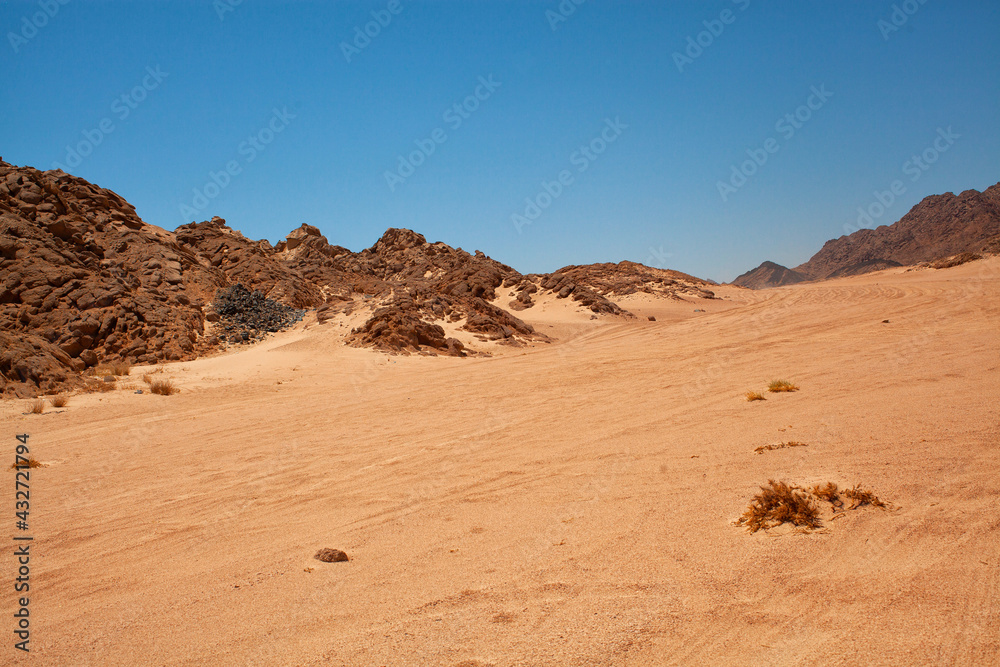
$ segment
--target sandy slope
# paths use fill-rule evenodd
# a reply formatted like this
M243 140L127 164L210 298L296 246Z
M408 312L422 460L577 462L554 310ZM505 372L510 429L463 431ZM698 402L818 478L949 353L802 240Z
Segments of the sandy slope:
M573 332L566 340L474 359L394 357L339 346L337 323L290 332L245 352L166 367L183 392L170 398L126 392L74 397L67 409L23 416L24 402L0 404L0 429L12 453L14 432L28 431L34 454L49 465L33 472L33 663L51 665L344 665L997 664L1000 656L1000 259L940 271L891 272L756 293L730 290L730 299L710 304L627 303L627 308L660 312L656 322L590 320L557 304L521 314L539 328ZM859 509L807 536L781 529L752 535L732 525L759 484L772 477L798 482L864 483L898 509ZM802 390L747 404L741 394L779 376L796 381ZM13 663L10 589L0 605L5 641L0 662ZM310 557L325 545L348 551L349 563L322 564ZM754 446L795 439L809 446L754 455ZM0 500L13 516L13 482L7 480ZM0 567L9 583L15 564L7 556Z

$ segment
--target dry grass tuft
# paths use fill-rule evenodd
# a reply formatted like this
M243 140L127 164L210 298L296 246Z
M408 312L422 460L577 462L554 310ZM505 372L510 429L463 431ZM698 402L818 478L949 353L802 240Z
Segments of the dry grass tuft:
M769 383L768 390L770 392L792 392L797 391L799 387L785 380L773 380Z
M65 407L68 403L68 398L63 395L56 395L51 398L50 402L53 407L60 408Z
M152 375L148 373L147 373L142 376L142 381L148 385L152 383Z
M40 414L44 412L45 406L45 401L40 398L33 400L29 405L29 413L34 414Z
M821 525L817 507L807 491L796 485L769 480L768 486L762 486L760 491L751 501L749 506L737 523L741 525L746 525L751 533L786 523L809 529L817 528Z
M42 463L32 457L29 457L26 462L16 463L11 465L10 469L37 468L42 467Z
M121 376L129 376L131 369L131 365L124 361L112 361L100 365L91 369L88 373L101 377L111 375L116 377Z
M755 401L761 401L766 400L763 394L758 392L752 391L747 391L745 394L746 399L748 402Z
M852 505L847 509L855 509L864 505L869 505L880 508L886 508L886 503L881 500L871 491L862 489L860 485L855 485L853 488L845 490L843 493L844 496L852 500Z
M117 382L106 382L102 381L96 385L97 392L105 393L113 391L117 388Z
M163 380L155 380L150 383L150 391L154 394L168 396L178 392L179 391L173 384L171 380L167 379Z
M805 443L793 441L783 443L767 445L765 445L755 448L754 452L758 454L768 451L793 447L804 447L809 445Z

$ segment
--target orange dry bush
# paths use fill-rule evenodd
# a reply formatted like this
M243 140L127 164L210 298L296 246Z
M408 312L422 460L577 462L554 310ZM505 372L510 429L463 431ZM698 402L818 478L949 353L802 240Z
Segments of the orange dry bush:
M798 390L800 388L792 383L785 380L773 380L769 383L768 390L770 392L793 392Z
M751 533L787 523L808 529L817 528L821 525L817 508L807 492L799 486L770 480L767 486L762 486L760 491L751 501L747 509L736 523L746 525Z
M40 398L35 400L29 404L29 412L33 414L39 414L43 413L45 407L45 403L43 399Z
M812 494L821 500L828 502L837 509L841 508L843 505L838 487L835 483L829 482L824 485L815 485L812 489Z
M66 406L68 402L68 398L62 395L58 395L51 398L50 401L53 407L60 408Z
M156 380L150 383L150 390L153 394L157 394L167 396L171 395L177 392L178 390L169 379L164 380Z
M763 394L753 391L747 391L745 394L746 399L749 403L751 401L766 400Z
M37 468L42 467L42 463L32 457L29 457L26 462L23 461L19 463L15 462L15 463L11 465L10 469Z
M856 485L852 488L844 491L844 496L852 500L852 504L848 509L855 509L864 505L869 505L885 509L886 503L881 500L871 491L862 489L860 485Z

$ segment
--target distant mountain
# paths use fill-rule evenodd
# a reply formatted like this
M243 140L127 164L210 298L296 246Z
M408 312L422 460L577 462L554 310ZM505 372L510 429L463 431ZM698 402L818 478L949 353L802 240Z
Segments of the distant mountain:
M793 284L808 280L807 276L796 271L770 261L765 261L758 267L739 276L731 282L733 284L752 289L763 289Z
M792 269L768 262L734 280L733 284L758 289L796 283L805 280L820 280L866 273L899 266L913 265L967 252L980 252L987 248L990 239L1000 234L1000 182L983 191L967 190L958 195L948 193L926 197L894 224L873 229L861 229L851 234L826 242L821 250L806 262Z
M850 235L828 241L818 253L795 270L815 280L869 272L892 266L911 265L978 249L985 240L1000 233L1000 183L984 191L968 190L957 196L951 193L926 197L896 223L874 229L862 229Z

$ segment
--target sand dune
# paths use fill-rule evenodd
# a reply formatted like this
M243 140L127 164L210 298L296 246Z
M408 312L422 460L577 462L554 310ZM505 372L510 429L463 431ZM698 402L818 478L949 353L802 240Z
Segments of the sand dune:
M540 303L520 316L558 341L497 350L490 358L391 356L340 344L349 326L311 321L242 352L161 367L182 391L170 397L120 392L74 396L66 408L25 416L23 401L0 403L4 433L30 432L32 452L48 466L33 471L32 663L50 665L683 665L998 664L1000 653L1000 374L1000 257L945 270L891 271L759 292L719 287L719 300L659 301L647 295L620 301L640 319L591 318L564 300ZM782 528L751 534L733 524L759 486L771 478L804 483L864 484L893 505L888 511L861 507L807 535ZM778 377L793 380L801 390L748 404L742 394ZM344 549L351 561L325 564L311 558L320 547ZM754 454L755 447L788 440L809 445ZM3 506L13 507L13 485L5 484ZM129 381L142 388L142 369L135 368ZM14 600L6 594L2 609L9 620Z

